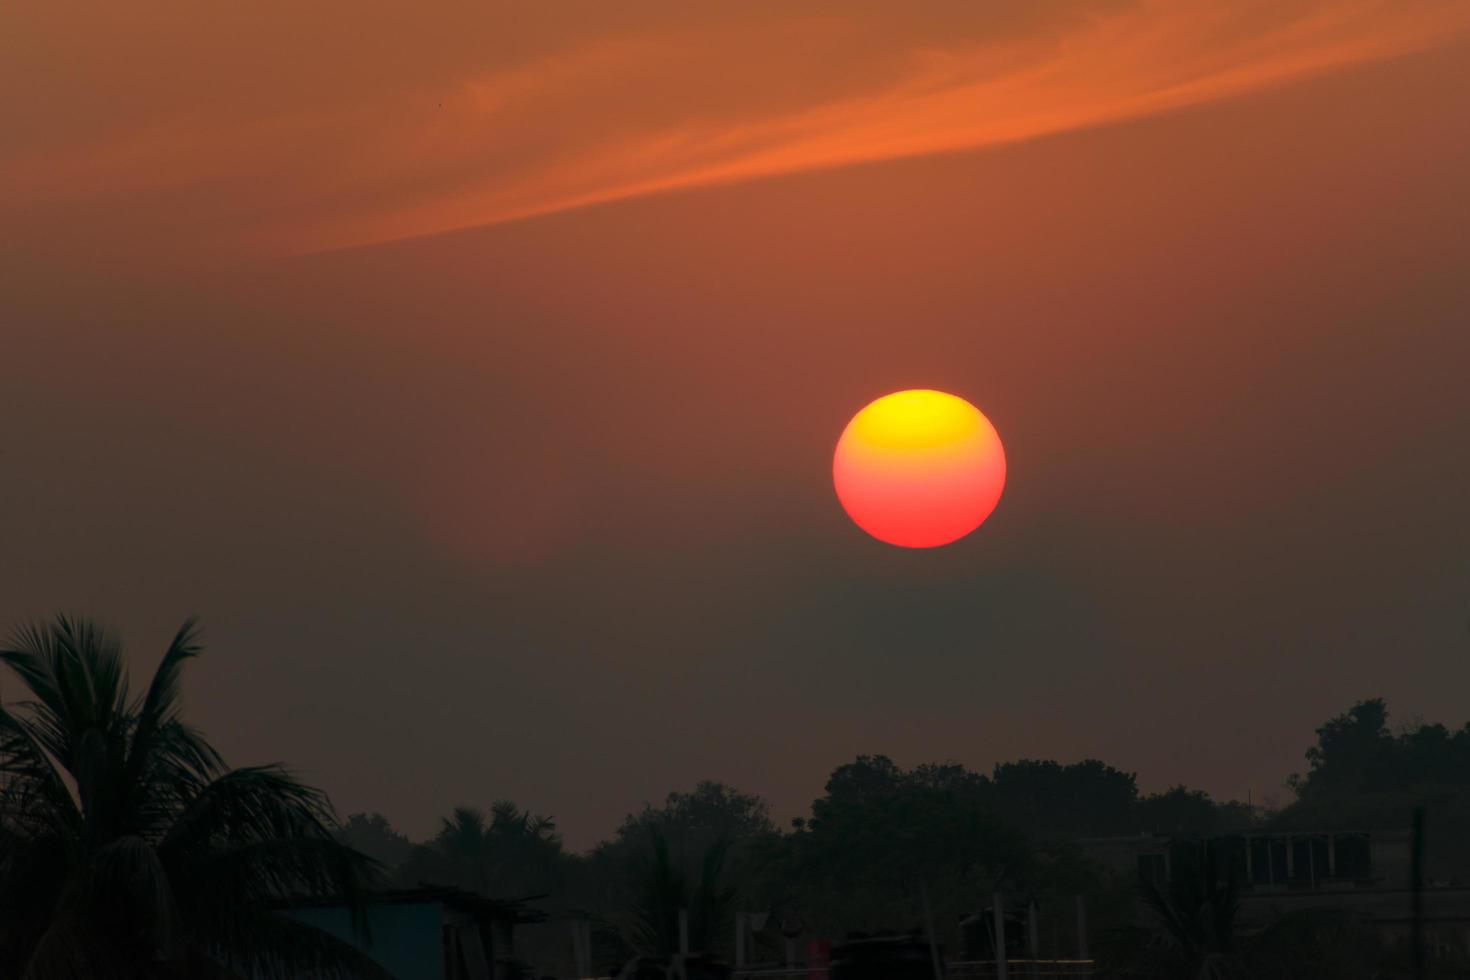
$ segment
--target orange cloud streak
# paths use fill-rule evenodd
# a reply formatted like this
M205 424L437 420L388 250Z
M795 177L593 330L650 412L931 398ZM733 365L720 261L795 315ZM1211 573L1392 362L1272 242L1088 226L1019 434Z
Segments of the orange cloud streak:
M1058 7L1064 14L1013 23L973 23L959 5L911 22L864 4L803 7L804 15L753 4L750 22L667 18L560 35L549 27L536 46L488 73L467 49L437 65L429 52L373 83L361 102L336 89L312 99L287 83L218 111L182 98L151 114L142 100L126 126L49 133L0 157L0 209L94 199L186 197L189 205L155 218L165 235L210 235L290 252L353 246L494 223L652 193L885 159L981 147L1152 114L1247 92L1351 64L1398 55L1451 37L1470 27L1470 4L1368 0L1326 3L1240 2L1213 5L1173 0Z

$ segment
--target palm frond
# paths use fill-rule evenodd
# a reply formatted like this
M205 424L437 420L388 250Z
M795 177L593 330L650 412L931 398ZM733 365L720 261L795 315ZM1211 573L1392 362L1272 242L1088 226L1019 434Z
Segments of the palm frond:
M135 755L143 762L139 772L124 781L129 794L128 804L138 830L157 840L164 835L177 818L224 769L222 761L200 733L177 720L170 720L153 733L147 753Z
M146 775L151 768L162 767L169 776L208 777L222 770L223 762L216 751L196 733L178 721L180 679L184 663L202 654L195 621L191 617L180 627L155 672L147 692L135 712L136 720L124 767L127 784L140 787L147 782Z
M48 626L36 624L18 629L12 636L12 647L0 651L0 659L17 674L33 697L19 704L30 713L30 729L41 746L69 772L75 764L76 741L83 732L97 731L118 737L132 723L127 708L127 679L119 641L107 631L87 622L60 615Z
M695 948L709 950L714 944L718 932L733 914L738 892L728 881L724 872L732 841L727 837L721 837L706 849L701 861L700 880L692 902L696 919L691 925L691 941Z
M142 699L131 700L120 641L90 621L58 615L54 621L18 628L0 657L26 688L27 699L0 707L0 976L39 980L227 976L377 978L387 975L348 944L269 911L288 895L345 902L355 929L365 930L366 891L380 870L372 860L333 839L336 818L326 796L275 765L227 771L215 748L178 716L182 665L201 653L192 620L175 635Z
M160 853L166 855L184 851L210 852L221 843L239 843L304 834L328 837L335 817L322 791L303 785L282 767L270 765L232 769L207 783L187 802L160 843Z
M688 887L684 873L674 866L666 839L656 830L650 834L651 853L639 868L637 885L630 907L630 931L639 949L651 955L667 955L677 950L679 909L687 907Z
M441 818L441 827L437 838L447 850L472 851L482 846L490 827L483 811L476 808L460 806L455 807L450 817Z
M53 665L58 655L57 646L50 627L37 623L28 623L15 627L9 639L9 646L0 650L0 661L10 667L39 703L52 706L53 710L59 708L60 701Z
M212 909L226 910L301 895L331 895L345 902L356 926L365 928L366 892L382 880L382 865L335 839L333 811L320 791L305 786L277 766L235 769L210 782L185 808L158 847L164 865L188 876L187 897L180 895L184 908L197 911L202 923Z
M78 800L74 797L62 766L36 733L33 719L19 717L0 705L0 791L4 797L4 814L13 819L40 817L47 823L74 826L80 824L81 814Z
M381 881L381 867L375 860L331 838L291 837L259 840L232 846L194 864L190 880L182 886L191 906L230 909L251 903L266 904L301 895L334 895L349 904L365 897L369 888Z
M126 717L128 683L120 642L115 635L91 621L58 615L52 628L55 654L52 669L59 698L59 710L54 710L70 733L93 729L110 732Z
M179 683L184 662L202 654L202 647L198 642L197 621L191 617L184 622L171 642L154 674L146 694L138 710L138 732L143 733L155 730L177 714L179 698Z

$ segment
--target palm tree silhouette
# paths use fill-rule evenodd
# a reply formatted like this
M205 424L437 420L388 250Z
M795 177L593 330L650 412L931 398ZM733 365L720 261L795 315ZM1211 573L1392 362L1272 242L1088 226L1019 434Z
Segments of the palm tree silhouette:
M1159 933L1151 947L1140 951L1160 975L1195 980L1227 980L1247 974L1239 933L1239 884L1236 874L1213 840L1177 841L1170 849L1170 879L1163 885L1148 877L1140 875L1140 896L1159 926Z
M278 765L230 769L203 736L180 719L180 676L185 662L201 654L192 620L179 629L141 698L131 698L119 640L90 621L59 616L49 623L20 628L0 658L16 674L29 695L18 703L0 704L0 976L39 980L154 980L158 978L387 978L388 974L351 945L281 913L281 900L294 896L336 897L348 902L361 925L364 889L374 879L376 863L333 839L334 816L324 794L299 782Z
M661 831L654 830L649 833L650 850L634 873L634 888L628 908L631 934L642 953L654 956L668 956L679 951L679 912L686 911L690 950L708 953L733 915L737 894L736 889L727 881L726 862L731 846L727 838L719 838L699 855L697 877L686 871L685 862L693 855L673 855Z
M456 807L451 815L442 819L442 826L432 845L449 866L449 872L457 879L454 883L486 894L495 871L493 840L484 813L477 808Z
M441 820L440 830L428 844L419 846L416 856L400 873L400 878L415 883L453 884L494 898L521 899L537 897L553 885L562 846L553 818L519 809L513 801L501 800L493 803L489 817L479 808L459 806Z

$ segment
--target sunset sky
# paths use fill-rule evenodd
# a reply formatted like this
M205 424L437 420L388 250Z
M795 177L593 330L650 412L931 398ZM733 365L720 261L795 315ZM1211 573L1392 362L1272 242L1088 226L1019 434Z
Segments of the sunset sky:
M782 819L801 813L833 767L863 752L903 762L1102 757L1155 791L1182 780L1222 797L1281 798L1316 725L1361 697L1386 696L1397 717L1464 724L1470 631L1470 4L1448 0L1342 2L772 3L116 4L23 0L0 13L0 621L77 609L117 624L148 669L183 616L199 613L210 653L188 681L190 715L237 764L286 760L329 791L340 811L377 810L417 837L453 805L506 797L556 816L574 847L609 833L624 812L707 777L768 796ZM852 526L832 493L832 448L854 411L904 387L952 391L979 406L1005 440L1006 496L979 532L933 552L889 548Z

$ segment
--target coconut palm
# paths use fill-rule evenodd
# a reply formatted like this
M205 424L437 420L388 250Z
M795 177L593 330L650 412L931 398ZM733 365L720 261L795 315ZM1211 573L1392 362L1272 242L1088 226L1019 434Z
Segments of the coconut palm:
M1182 980L1228 980L1249 975L1238 930L1239 884L1235 874L1224 859L1212 841L1180 841L1170 848L1170 881L1162 885L1147 877L1140 876L1140 897L1155 921L1155 929L1148 941L1136 944L1124 975L1178 978Z
M440 830L430 842L421 846L400 871L399 879L412 884L426 883L453 884L495 898L524 899L554 886L563 848L553 818L521 809L511 800L498 800L492 806L489 818L480 808L455 807L450 816L442 818Z
M333 840L334 818L326 797L277 766L227 769L213 746L180 718L180 676L185 663L201 653L192 620L179 629L142 696L132 698L119 640L89 621L60 616L49 623L20 628L0 655L27 693L18 703L0 703L0 976L39 980L148 980L163 978L387 977L386 973L350 945L278 911L286 896L341 897L360 913L363 890L374 874L373 861Z
M441 819L441 828L433 840L422 849L420 862L411 868L411 872L431 881L451 884L488 894L495 870L494 841L490 832L490 825L482 810L470 807L456 807L450 816Z
M492 816L491 829L496 835L515 840L524 840L539 844L551 844L559 841L554 818L519 809L513 800L498 800L492 804L491 812Z
M634 891L628 906L629 932L643 953L655 956L667 956L680 951L679 914L682 909L686 913L690 950L706 952L712 949L734 911L737 892L726 880L726 861L732 843L722 837L705 849L700 857L697 879L687 872L683 864L684 855L672 856L667 842L660 831L654 830L650 832L650 851L635 872Z

